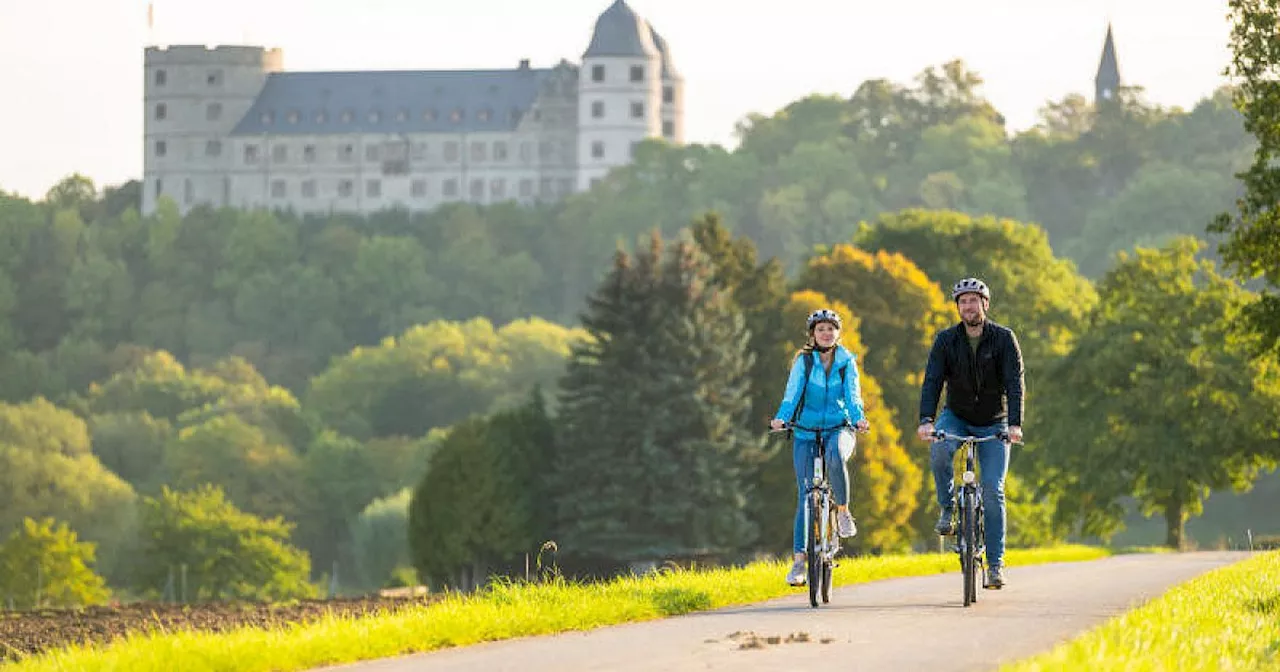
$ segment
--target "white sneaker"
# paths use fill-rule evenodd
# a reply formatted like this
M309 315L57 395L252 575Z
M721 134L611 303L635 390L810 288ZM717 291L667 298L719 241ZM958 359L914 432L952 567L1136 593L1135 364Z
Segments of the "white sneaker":
M789 585L798 587L806 585L806 565L805 560L795 560L791 569L787 575L786 580Z
M847 538L855 536L857 532L854 520L848 510L841 510L837 512L837 530L840 537Z

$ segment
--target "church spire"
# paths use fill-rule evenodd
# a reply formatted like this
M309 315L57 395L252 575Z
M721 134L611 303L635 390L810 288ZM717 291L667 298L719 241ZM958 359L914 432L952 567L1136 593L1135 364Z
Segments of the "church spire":
M1101 58L1095 81L1095 104L1100 105L1105 101L1110 102L1116 99L1121 82L1111 25L1109 23Z

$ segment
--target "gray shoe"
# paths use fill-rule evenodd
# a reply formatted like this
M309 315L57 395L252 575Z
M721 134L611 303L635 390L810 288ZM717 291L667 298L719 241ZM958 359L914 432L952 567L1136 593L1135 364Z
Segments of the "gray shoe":
M856 523L848 510L837 511L837 521L838 535L843 538L847 538L855 536L857 532Z
M954 526L952 520L953 515L951 509L943 509L939 519L935 527L935 531L942 536L949 536L954 534Z
M988 576L987 589L1001 589L1004 585L1004 576L1002 567L998 565L992 565L988 571Z
M791 569L787 575L786 580L789 585L798 587L806 585L806 564L805 560L795 560Z

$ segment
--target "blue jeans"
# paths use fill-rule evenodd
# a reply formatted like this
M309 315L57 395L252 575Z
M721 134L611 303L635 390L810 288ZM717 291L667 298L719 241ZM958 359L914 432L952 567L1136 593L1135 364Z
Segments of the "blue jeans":
M985 547L988 564L993 567L1002 565L1006 533L1005 481L1010 453L1010 443L999 441L989 441L976 444L976 449L984 512ZM942 509L951 509L954 501L954 457L960 443L951 439L933 442L931 449L931 460L938 502ZM934 427L950 434L974 436L983 438L1007 431L1007 421L984 426L972 425L955 416L950 410L944 408Z
M793 446L793 464L797 480L798 500L793 533L793 553L805 553L806 547L808 528L806 524L808 506L808 485L813 476L813 462L817 452L817 440L795 436ZM839 453L837 432L823 432L826 475L832 489L833 498L838 505L847 506L849 500L847 464Z

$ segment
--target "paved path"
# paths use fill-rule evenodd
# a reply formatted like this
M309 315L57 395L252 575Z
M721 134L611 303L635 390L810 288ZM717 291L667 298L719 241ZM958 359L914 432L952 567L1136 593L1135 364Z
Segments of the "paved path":
M833 590L831 603L815 610L808 605L807 590L766 602L584 632L510 640L326 669L348 672L391 672L465 670L529 672L537 670L779 670L801 669L958 671L993 670L1001 664L1044 651L1199 574L1247 558L1244 552L1204 552L1179 554L1124 555L1095 561L1006 568L1008 586L1003 591L980 591L977 605L962 608L960 573L888 580Z

